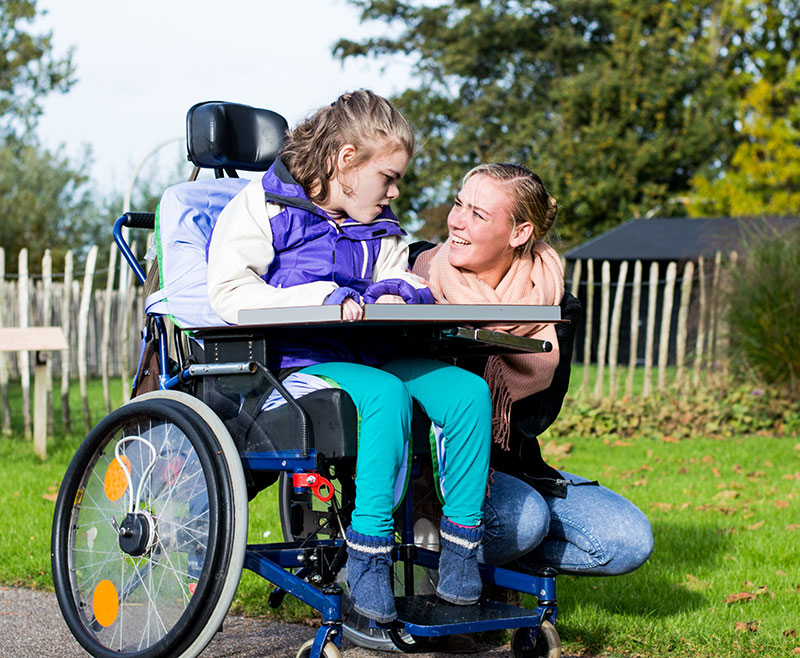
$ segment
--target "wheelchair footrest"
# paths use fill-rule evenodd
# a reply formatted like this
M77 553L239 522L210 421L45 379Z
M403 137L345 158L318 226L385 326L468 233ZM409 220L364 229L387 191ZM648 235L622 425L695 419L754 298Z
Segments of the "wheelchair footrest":
M433 595L420 595L411 597L396 597L395 602L398 615L397 621L404 625L406 632L416 636L428 637L525 627L538 627L540 623L540 615L536 612L485 598L480 599L475 605L462 606L451 604Z

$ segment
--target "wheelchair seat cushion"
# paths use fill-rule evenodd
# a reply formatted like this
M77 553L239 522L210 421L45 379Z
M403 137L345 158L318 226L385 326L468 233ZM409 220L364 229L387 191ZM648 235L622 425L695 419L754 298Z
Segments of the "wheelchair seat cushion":
M328 458L352 457L356 456L358 437L358 416L356 408L349 395L343 390L336 388L328 388L311 392L297 399L298 404L306 413L310 422L310 446ZM295 450L299 448L299 417L289 404L283 404L258 414L246 435L244 448L246 452L257 452Z

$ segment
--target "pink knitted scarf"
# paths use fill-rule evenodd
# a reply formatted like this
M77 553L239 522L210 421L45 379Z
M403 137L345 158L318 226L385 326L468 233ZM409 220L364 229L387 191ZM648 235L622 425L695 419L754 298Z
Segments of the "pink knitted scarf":
M424 252L417 259L412 271L427 280L437 302L454 304L555 305L560 304L564 289L563 270L559 256L553 248L543 242L537 242L530 256L515 258L510 268L495 289L483 282L474 273L454 267L449 262L449 243ZM554 347L553 352L496 356L488 358L484 376L491 390L493 410L492 431L493 440L504 449L509 448L511 403L548 388L559 360L558 344L554 324L539 325L491 325L488 329L550 341Z

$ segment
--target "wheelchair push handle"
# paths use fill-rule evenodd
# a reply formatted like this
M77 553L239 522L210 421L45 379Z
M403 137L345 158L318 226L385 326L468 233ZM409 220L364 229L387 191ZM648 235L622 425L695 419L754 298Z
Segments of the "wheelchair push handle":
M155 213L145 212L126 212L124 215L125 218L124 225L130 228L153 230L155 227Z

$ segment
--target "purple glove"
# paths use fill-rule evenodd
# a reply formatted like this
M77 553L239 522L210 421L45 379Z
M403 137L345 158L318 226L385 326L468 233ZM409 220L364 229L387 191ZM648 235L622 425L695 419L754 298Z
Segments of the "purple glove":
M428 288L417 289L409 283L401 279L388 279L374 283L369 286L364 294L364 303L374 303L380 297L384 295L396 295L402 297L407 304L431 304L435 303L433 295Z
M345 302L346 299L352 299L357 303L361 303L361 297L357 291L348 287L339 287L332 292L324 299L323 304L326 305L340 305Z

